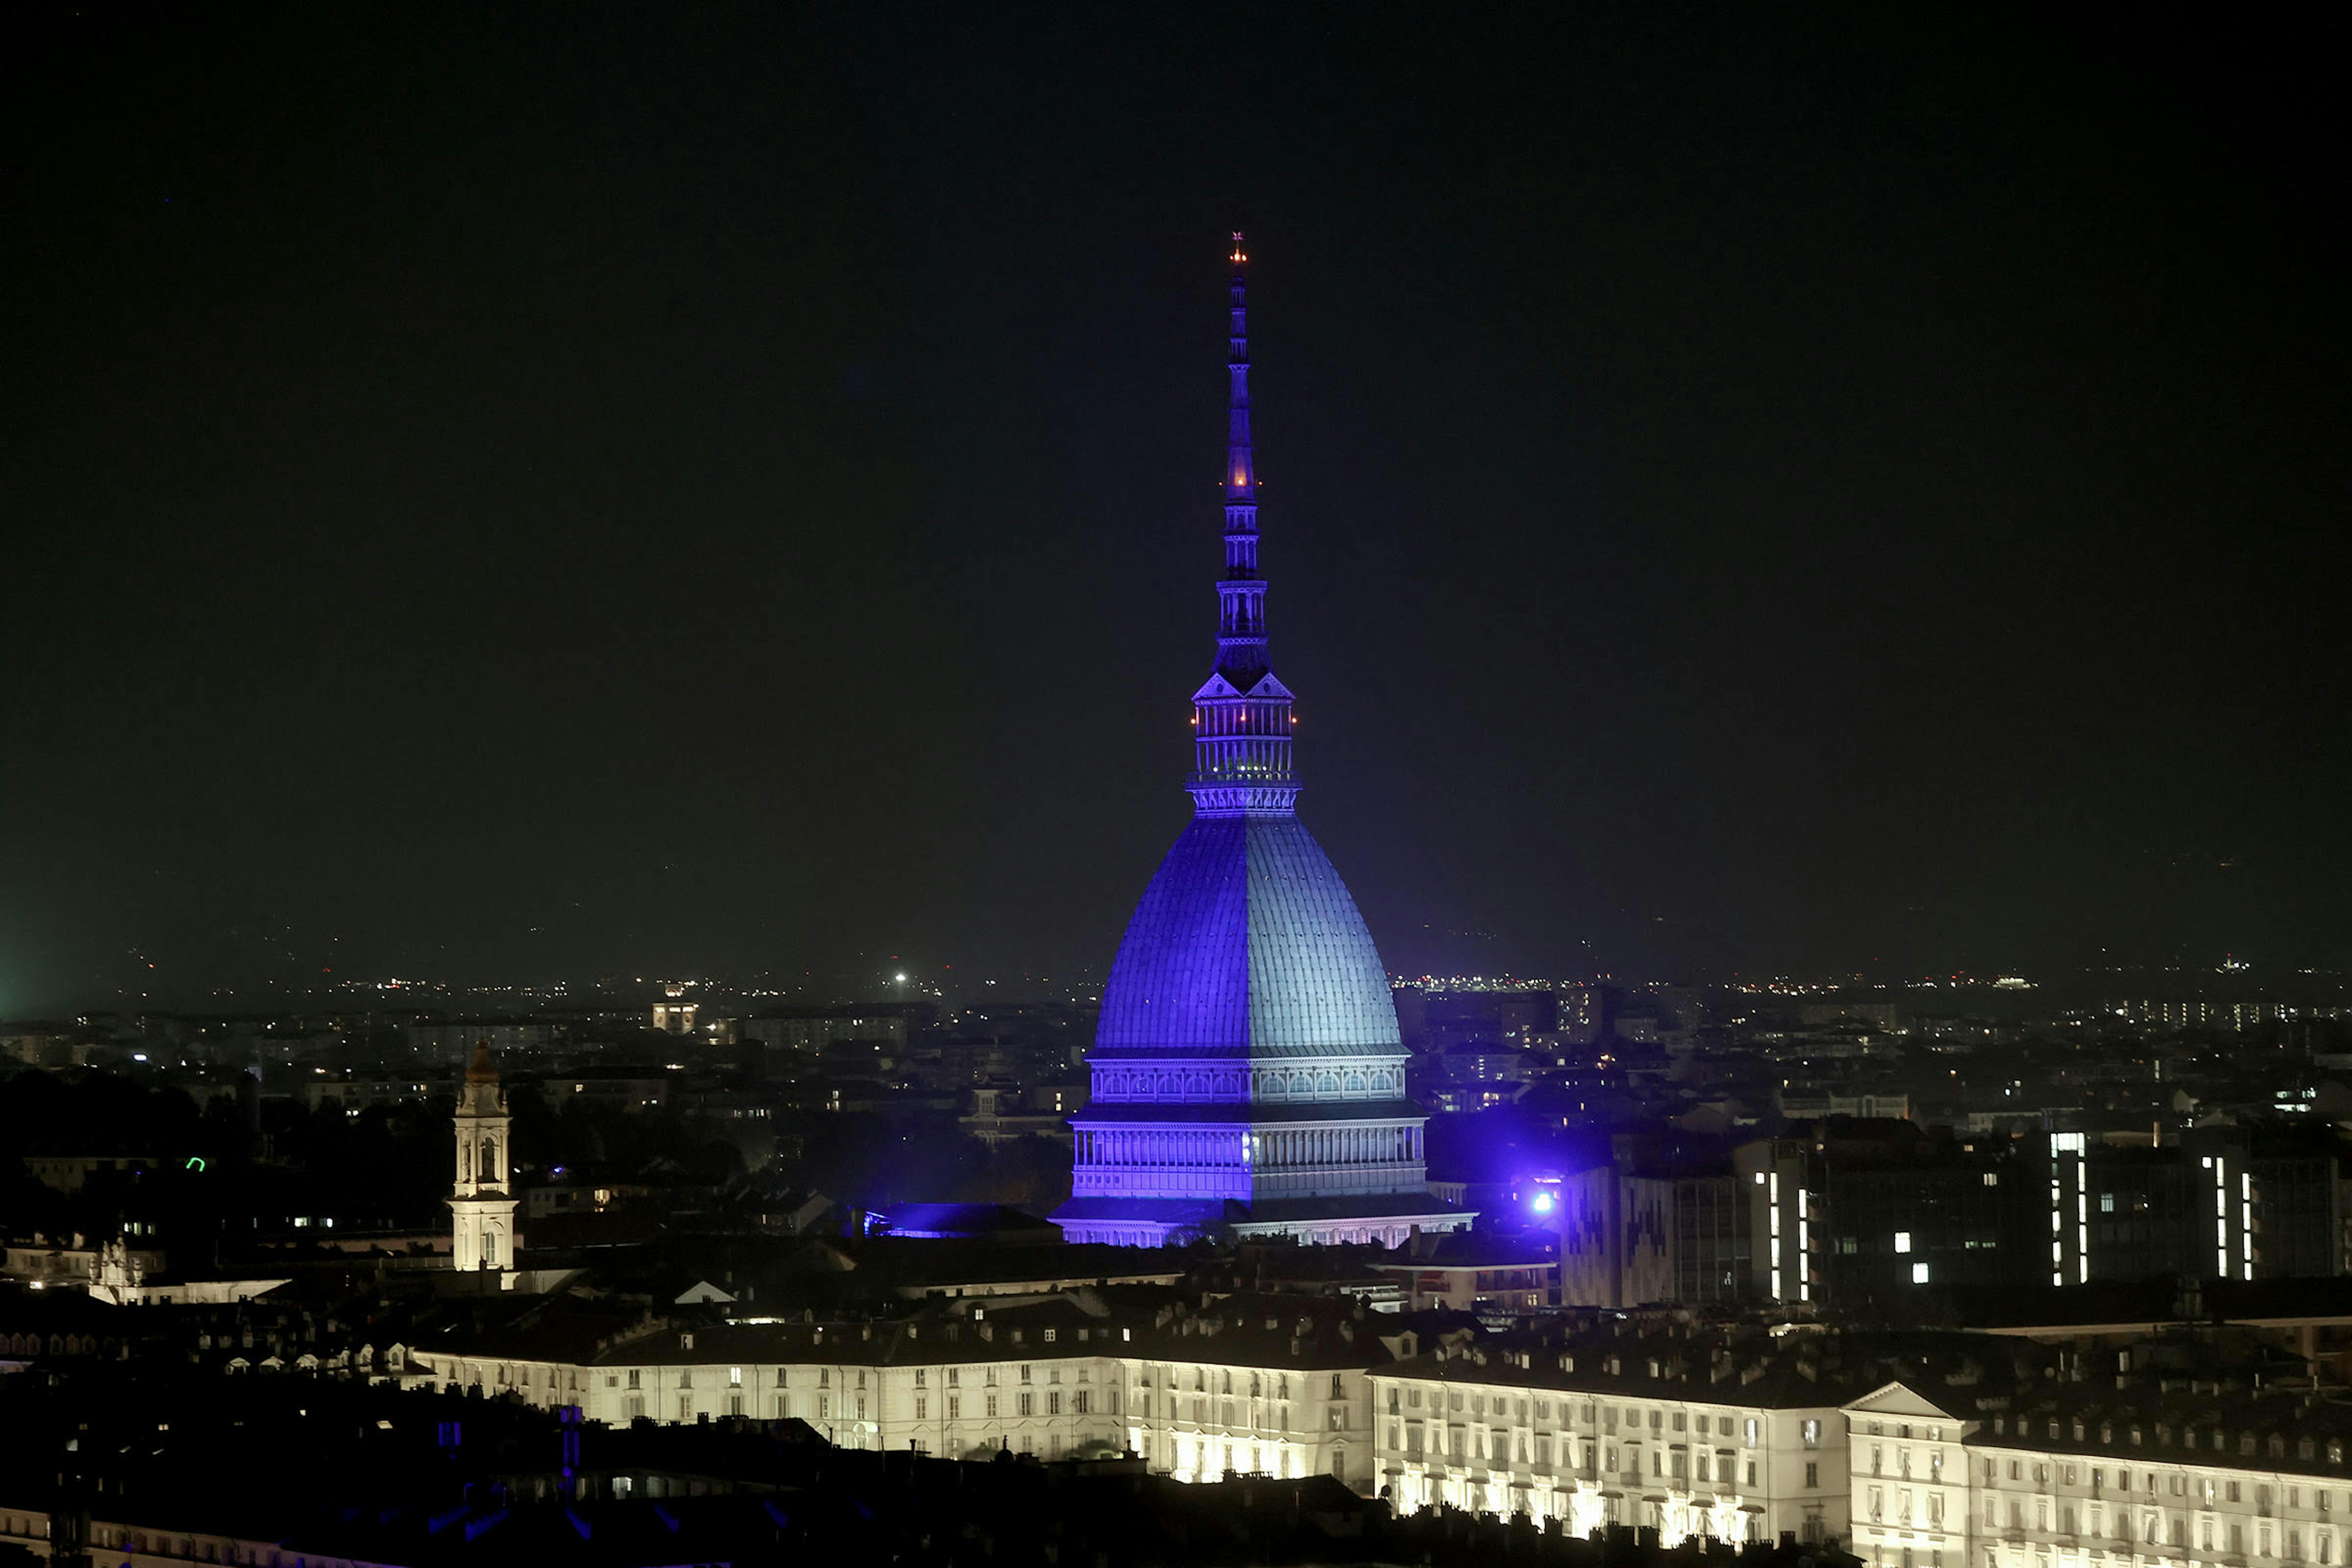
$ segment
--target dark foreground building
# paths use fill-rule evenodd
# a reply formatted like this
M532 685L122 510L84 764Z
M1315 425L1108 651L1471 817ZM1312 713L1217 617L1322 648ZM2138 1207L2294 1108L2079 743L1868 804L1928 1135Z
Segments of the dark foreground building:
M1403 1520L1327 1477L1176 1484L1120 1456L1045 1464L1005 1457L973 1462L835 1449L795 1421L611 1429L499 1401L388 1391L300 1379L133 1384L120 1373L49 1385L31 1377L0 1393L0 1558L160 1565L206 1563L333 1568L530 1562L636 1568L681 1563L873 1563L1128 1565L1406 1562L1451 1565L1510 1561L1580 1568L1738 1563L1752 1568L1853 1568L1833 1546L1660 1549L1645 1532L1610 1531L1590 1540L1451 1511Z

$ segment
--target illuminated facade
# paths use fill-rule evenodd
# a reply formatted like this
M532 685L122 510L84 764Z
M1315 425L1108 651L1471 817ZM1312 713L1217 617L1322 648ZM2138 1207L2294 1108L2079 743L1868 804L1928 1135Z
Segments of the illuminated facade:
M1367 1369L1412 1347L1410 1336L1349 1302L1232 1296L1199 1311L1117 1321L1076 1294L1001 1308L980 1301L954 1301L940 1320L811 1324L751 1321L640 1327L577 1361L539 1357L511 1336L411 1355L393 1382L473 1389L548 1408L578 1405L587 1419L620 1426L640 1419L682 1424L735 1416L803 1420L842 1447L984 1459L1002 1450L1046 1459L1130 1452L1179 1481L1216 1480L1230 1472L1281 1478L1329 1475L1367 1494L1374 1489Z
M2341 1404L2291 1387L2266 1390L2197 1380L2121 1376L2056 1381L1989 1409L1969 1394L1916 1379L1891 1383L1847 1406L1853 1553L1878 1568L2199 1568L2210 1564L2334 1568L2352 1554L2352 1425Z
M459 1270L510 1271L513 1267L513 1215L517 1203L509 1178L509 1110L486 1040L478 1044L459 1095L456 1113L456 1171L450 1204L453 1213L453 1267Z
M1843 1534L1846 1524L1844 1425L1835 1396L1785 1347L1739 1347L1696 1338L1645 1340L1606 1333L1568 1341L1525 1334L1495 1345L1449 1334L1422 1353L1369 1372L1381 1487L1402 1513L1441 1506L1532 1519L1580 1536L1611 1524L1654 1529L1664 1547L1708 1536L1719 1542L1772 1541L1787 1533L1810 1543Z
M1108 980L1091 1065L1092 1102L1070 1122L1076 1144L1072 1198L1053 1216L1069 1240L1151 1246L1205 1234L1290 1235L1311 1242L1402 1242L1414 1229L1457 1229L1472 1217L1427 1194L1421 1108L1406 1098L1403 1049L1387 975L1362 918L1331 863L1296 816L1292 694L1269 668L1265 583L1258 569L1257 483L1252 442L1244 250L1237 234L1231 261L1229 388L1218 652L1213 672L1193 696L1195 814L1142 895Z

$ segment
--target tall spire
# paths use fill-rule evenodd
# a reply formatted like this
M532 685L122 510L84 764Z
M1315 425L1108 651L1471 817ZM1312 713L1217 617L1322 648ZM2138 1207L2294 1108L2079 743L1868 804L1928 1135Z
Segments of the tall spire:
M1266 640L1264 616L1265 584L1257 574L1256 491L1251 434L1245 263L1243 235L1236 231L1231 255L1227 444L1222 483L1225 491L1225 574L1220 587L1220 649L1217 669L1244 687L1266 669Z
M1257 485L1251 426L1245 270L1247 257L1242 234L1233 234L1229 293L1228 416L1225 460L1220 484L1224 493L1224 573L1217 586L1220 610L1217 660L1211 679L1194 695L1195 770L1189 786L1202 815L1288 813L1299 791L1292 763L1292 695L1272 674L1268 665L1265 581L1258 573Z

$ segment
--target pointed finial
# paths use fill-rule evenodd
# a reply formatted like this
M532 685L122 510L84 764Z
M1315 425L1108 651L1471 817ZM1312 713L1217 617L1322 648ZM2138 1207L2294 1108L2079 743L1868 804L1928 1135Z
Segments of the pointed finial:
M1199 811L1210 813L1288 813L1299 790L1291 763L1293 724L1290 691L1273 677L1267 662L1266 588L1258 563L1258 479L1252 441L1244 237L1231 230L1233 272L1228 281L1227 434L1223 477L1224 570L1216 585L1219 603L1218 653L1212 679L1194 694L1195 770L1189 784Z
M465 1078L468 1084L497 1083L499 1076L491 1057L489 1043L486 1037L479 1037Z

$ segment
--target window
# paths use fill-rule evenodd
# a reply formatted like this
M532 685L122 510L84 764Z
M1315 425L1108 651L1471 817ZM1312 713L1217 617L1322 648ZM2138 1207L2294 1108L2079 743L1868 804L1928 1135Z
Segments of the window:
M1895 1233L1892 1249L1898 1254L1908 1254L1912 1249L1912 1236L1910 1232L1901 1231Z
M1807 1489L1817 1489L1819 1486L1819 1463L1809 1461L1804 1466L1804 1485Z
M919 1422L928 1418L927 1396L919 1394L914 1400L914 1418Z
M742 1369L739 1366L733 1366L729 1369L728 1384L731 1387L740 1387L742 1384Z
M961 1398L959 1393L951 1392L947 1394L946 1405L946 1414L950 1420L961 1419Z
M1801 1441L1804 1447L1816 1450L1821 1445L1821 1422L1817 1419L1806 1419L1801 1424Z

